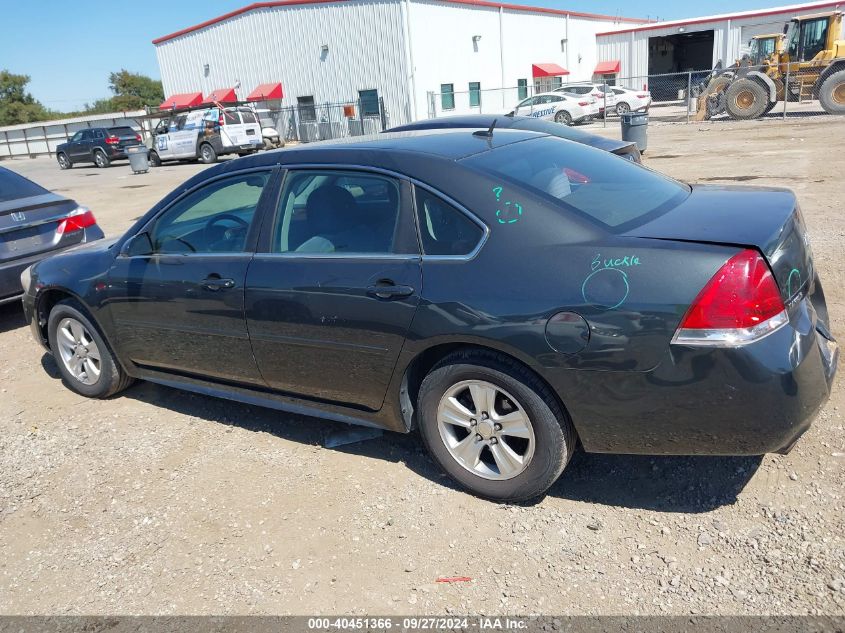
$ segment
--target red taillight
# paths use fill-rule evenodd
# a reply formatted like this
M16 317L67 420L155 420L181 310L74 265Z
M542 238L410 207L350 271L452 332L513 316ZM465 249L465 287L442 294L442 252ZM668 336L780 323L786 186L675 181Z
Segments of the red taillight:
M141 136L138 134L135 135L136 141L140 143L142 140Z
M77 207L64 219L60 221L56 229L56 233L60 235L80 230L92 226L96 224L96 220L92 212L88 209L84 207Z
M120 139L116 136L110 136L105 139L106 143L111 145L118 144Z
M651 97L649 93L645 93L643 94L638 94L637 97L642 99Z
M586 106L590 105L590 102L586 101L582 101L578 103L580 107L581 106Z
M778 288L769 266L759 253L749 248L729 259L708 282L693 302L682 320L674 340L679 344L740 345L756 340L787 323L785 307Z
M224 116L221 112L219 115L218 122L219 126L223 126L224 124Z

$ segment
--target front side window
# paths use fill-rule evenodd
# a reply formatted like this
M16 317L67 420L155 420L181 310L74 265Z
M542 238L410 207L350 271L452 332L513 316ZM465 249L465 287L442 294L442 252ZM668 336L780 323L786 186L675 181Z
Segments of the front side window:
M509 181L540 195L557 205L599 223L612 230L623 230L675 206L689 195L689 189L683 184L607 152L592 149L554 137L543 137L500 147L463 159L463 163L492 175L497 179Z
M474 250L484 235L484 230L466 215L439 197L418 186L415 191L415 199L422 247L424 255L453 256L468 255Z
M270 177L270 171L243 174L217 180L194 191L175 203L156 220L149 234L154 253L188 254L199 253L235 253L244 251L248 229L251 224L262 193Z
M82 139L83 135L83 131L77 131L71 139L71 142L80 142Z
M441 108L444 110L451 110L455 108L454 85L450 83L451 84L441 84Z
M518 79L517 83L518 89L518 99L522 100L527 97L528 90L527 83L527 79Z
M479 107L481 102L481 93L480 82L469 82L469 103L470 107Z
M280 199L274 230L272 252L279 253L323 254L389 254L397 252L397 236L399 232L400 202L400 185L394 178L365 172L324 170L303 170L288 172Z

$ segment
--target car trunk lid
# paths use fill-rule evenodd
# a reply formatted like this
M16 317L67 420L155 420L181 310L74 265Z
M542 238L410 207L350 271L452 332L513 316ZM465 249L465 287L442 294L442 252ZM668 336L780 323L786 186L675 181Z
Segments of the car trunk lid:
M763 254L772 270L784 301L787 305L801 293L806 293L815 275L811 250L804 223L795 195L787 189L708 185L694 185L686 200L669 211L631 230L626 234L637 237L718 244L754 248Z
M132 128L126 127L120 127L116 128L112 128L108 130L110 138L117 138L116 146L121 149L126 147L140 144L139 135Z
M59 234L56 230L60 222L77 207L76 203L52 193L12 200L0 201L0 262L7 261L41 253L59 247L75 244L83 239L83 231Z

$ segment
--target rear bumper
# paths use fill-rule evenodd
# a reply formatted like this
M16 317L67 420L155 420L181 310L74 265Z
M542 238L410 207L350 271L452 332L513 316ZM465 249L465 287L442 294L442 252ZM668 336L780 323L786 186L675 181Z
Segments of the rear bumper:
M651 372L570 371L568 376L558 373L555 382L586 450L595 452L690 455L753 455L788 451L809 427L818 411L827 400L838 363L838 348L818 323L812 302L806 298L790 309L790 323L769 336L745 347L730 349L708 349L672 346L668 358Z

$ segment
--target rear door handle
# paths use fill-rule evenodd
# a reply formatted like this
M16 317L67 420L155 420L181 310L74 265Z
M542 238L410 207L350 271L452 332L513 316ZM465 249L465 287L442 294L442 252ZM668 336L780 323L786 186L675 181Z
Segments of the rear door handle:
M414 293L414 287L403 285L375 285L367 288L367 293L368 295L383 299L398 298L410 296Z
M236 286L234 279L228 278L222 278L212 275L200 282L200 286L206 290L215 291L226 289L230 289Z

